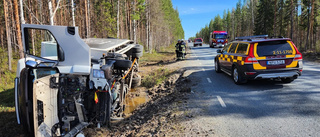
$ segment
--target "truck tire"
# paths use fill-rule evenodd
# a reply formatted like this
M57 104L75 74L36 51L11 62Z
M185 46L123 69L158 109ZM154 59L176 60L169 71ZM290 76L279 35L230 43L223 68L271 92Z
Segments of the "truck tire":
M132 61L123 59L117 59L115 63L114 62L114 67L117 69L125 69L123 70L130 68L132 63Z
M132 82L131 87L133 88L137 87L141 85L141 76L137 74L135 74L132 79Z
M143 51L143 46L138 44L136 45L131 49L132 53L139 53Z
M100 119L102 126L107 126L109 128L111 127L110 123L111 119L110 121L111 113L111 98L109 93L105 92L101 92L99 93L100 109Z
M139 52L141 53L132 53L132 57L135 58L140 58L143 54L143 52Z

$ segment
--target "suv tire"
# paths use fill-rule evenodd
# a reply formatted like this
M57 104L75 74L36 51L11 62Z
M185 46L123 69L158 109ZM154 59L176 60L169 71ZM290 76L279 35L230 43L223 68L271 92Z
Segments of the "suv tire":
M247 82L248 81L244 79L239 71L238 67L234 66L232 70L232 77L235 84L239 85Z
M221 69L218 61L216 59L215 62L215 70L217 73L221 73Z

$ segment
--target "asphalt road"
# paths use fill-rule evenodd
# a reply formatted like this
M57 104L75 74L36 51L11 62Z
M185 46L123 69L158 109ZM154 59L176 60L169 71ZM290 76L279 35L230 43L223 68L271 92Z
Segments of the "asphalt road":
M213 59L217 55L216 48L209 48L208 44L201 47L193 47L190 42L191 54L186 62L188 70L186 73L190 78L193 83L192 92L194 92L189 98L188 105L189 103L190 112L195 113L191 121L185 122L192 125L197 125L199 131L205 131L208 133L212 132L209 136L254 137L268 137L272 136L281 137L304 137L309 136L320 137L320 64L311 62L304 61L304 66L302 76L289 84L285 84L278 82L264 80L258 81L250 81L246 84L242 85L238 85L234 84L232 78L228 75L224 73L215 73Z

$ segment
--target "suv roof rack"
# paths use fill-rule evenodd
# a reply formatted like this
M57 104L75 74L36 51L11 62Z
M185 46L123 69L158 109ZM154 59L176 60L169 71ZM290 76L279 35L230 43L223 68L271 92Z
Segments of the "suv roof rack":
M270 36L270 38L285 38L282 36Z
M240 37L236 37L235 40L245 40L252 41L252 39L257 39L261 38L259 39L264 38L264 39L268 38L268 35L256 35L254 36L248 36Z

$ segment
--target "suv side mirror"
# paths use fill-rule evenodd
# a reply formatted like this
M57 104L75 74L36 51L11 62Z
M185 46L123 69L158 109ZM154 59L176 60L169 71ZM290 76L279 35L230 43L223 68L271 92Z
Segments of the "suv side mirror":
M223 50L219 49L218 48L217 53L222 53L222 51Z

